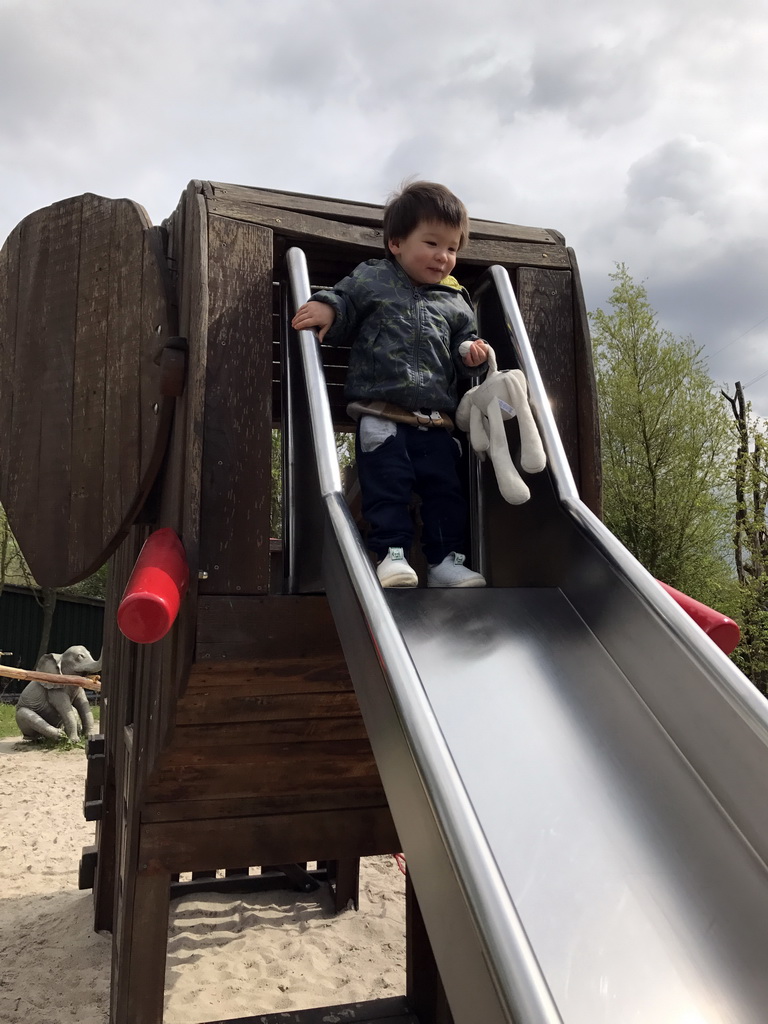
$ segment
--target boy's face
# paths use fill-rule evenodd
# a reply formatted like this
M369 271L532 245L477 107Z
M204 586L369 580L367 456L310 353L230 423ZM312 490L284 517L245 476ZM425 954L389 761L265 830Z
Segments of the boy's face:
M435 284L451 273L455 267L461 236L460 230L439 222L423 221L404 239L390 239L389 248L397 261L415 284L420 285Z

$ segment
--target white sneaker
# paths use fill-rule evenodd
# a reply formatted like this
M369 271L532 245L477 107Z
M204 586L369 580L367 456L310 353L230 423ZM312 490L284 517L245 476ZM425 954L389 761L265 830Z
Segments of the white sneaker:
M383 588L400 587L418 587L418 575L405 558L403 548L397 547L390 547L386 556L378 564L376 569L378 578Z
M454 552L450 552L440 563L428 566L427 586L432 587L452 588L461 587L486 587L486 581L482 575L469 569L465 565L465 555Z

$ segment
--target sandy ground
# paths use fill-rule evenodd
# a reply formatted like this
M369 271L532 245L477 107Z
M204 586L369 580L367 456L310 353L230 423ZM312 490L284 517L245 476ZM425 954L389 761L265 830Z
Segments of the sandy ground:
M364 859L361 870L360 911L333 915L326 887L308 896L286 892L228 896L202 893L172 902L165 993L165 1024L182 1024L400 995L405 991L404 879L392 857ZM86 761L83 750L44 751L12 739L0 739L0 1022L104 1024L108 1019L111 936L93 933L91 893L77 890L77 870L82 847L93 843L93 827L81 816Z

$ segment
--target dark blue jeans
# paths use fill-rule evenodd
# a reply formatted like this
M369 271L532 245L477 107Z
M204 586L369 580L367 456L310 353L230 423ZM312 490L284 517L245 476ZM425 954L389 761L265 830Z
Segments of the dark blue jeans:
M397 433L371 452L362 452L357 434L356 457L362 501L362 513L370 527L366 546L380 558L384 557L390 547L402 547L407 554L413 540L413 523L408 509L413 490L421 497L422 545L428 564L438 563L451 551L465 552L467 523L466 503L458 472L459 446L445 429L437 428L422 429L398 422Z

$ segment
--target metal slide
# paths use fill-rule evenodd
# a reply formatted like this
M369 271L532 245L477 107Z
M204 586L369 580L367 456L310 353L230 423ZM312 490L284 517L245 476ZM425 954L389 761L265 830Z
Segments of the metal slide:
M306 497L324 521L322 576L456 1024L726 1024L764 1024L768 1019L768 703L579 500L506 272L496 266L489 272L480 297L481 332L495 344L500 364L524 369L548 457L548 470L529 481L533 498L517 510L500 502L490 478L480 485L480 550L491 585L487 589L381 591L343 498L317 340L310 331L298 335L307 389L295 387L288 471L311 436L318 473ZM310 296L303 252L288 253L295 303Z

